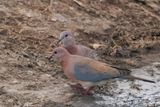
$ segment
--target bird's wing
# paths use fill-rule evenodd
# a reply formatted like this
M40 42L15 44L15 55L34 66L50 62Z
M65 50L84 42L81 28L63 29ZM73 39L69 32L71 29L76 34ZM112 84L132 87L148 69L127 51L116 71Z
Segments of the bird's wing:
M106 64L101 62L97 61L87 58L83 58L79 60L81 60L81 61L75 64L74 69L74 74L73 74L76 78L77 79L83 81L97 82L99 81L115 78L120 76L120 72L117 69L113 68Z
M83 57L84 56L96 59L98 58L98 56L96 52L97 51L95 51L90 48L83 45L78 45L78 47L81 51L83 53Z

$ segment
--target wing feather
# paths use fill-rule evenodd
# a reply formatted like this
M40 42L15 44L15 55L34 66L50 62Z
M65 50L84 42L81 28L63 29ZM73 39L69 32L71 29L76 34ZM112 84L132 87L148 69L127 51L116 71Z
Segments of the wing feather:
M110 66L104 63L94 60L87 58L82 58L82 61L79 62L75 64L74 69L74 74L77 79L83 81L87 81L96 82L109 79L115 78L119 76L120 76L120 74L118 70L117 69Z

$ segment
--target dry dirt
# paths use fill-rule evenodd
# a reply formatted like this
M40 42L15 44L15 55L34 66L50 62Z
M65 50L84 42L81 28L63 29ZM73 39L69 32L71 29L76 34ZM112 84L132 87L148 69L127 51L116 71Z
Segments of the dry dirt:
M102 102L97 96L116 95L116 101L119 101L118 106L130 106L133 104L124 100L122 104L119 100L124 96L119 97L116 92L109 90L116 88L119 80L114 80L101 87L97 87L95 90L96 96L84 98L83 96L77 95L71 90L67 84L69 81L63 74L59 65L54 62L48 62L47 57L53 48L56 47L55 43L60 32L66 30L71 30L79 43L86 45L96 50L102 61L105 62L130 69L144 66L145 65L151 66L155 62L160 62L160 1L158 0L89 0L14 0L0 0L0 107L62 107L66 106L83 107L81 106L92 107L117 106L114 101L113 97ZM144 99L145 102L154 102L151 104L145 103L144 106L156 107L160 106L160 104L156 103L153 94L153 100ZM127 81L122 81L122 83L131 84L132 88L138 90L143 87L135 85ZM157 82L160 77L156 74L155 70L149 70L149 74L151 71L158 76L156 76ZM159 70L160 64L157 64L155 68ZM130 96L128 93L123 97ZM152 79L155 76L150 75ZM126 90L130 90L130 88L126 88ZM124 91L125 89L118 88ZM160 99L160 96L155 98ZM135 103L139 104L137 107L141 105L136 102ZM156 90L159 85L157 84ZM143 82L141 85L146 83Z

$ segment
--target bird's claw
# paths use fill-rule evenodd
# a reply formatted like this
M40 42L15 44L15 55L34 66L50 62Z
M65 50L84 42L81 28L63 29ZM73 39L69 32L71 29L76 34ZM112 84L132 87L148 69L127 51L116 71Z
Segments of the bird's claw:
M93 88L94 87L87 88L89 89L84 89L81 84L77 84L73 85L74 84L69 84L72 89L77 92L82 94L83 95L92 95L92 92L91 92Z

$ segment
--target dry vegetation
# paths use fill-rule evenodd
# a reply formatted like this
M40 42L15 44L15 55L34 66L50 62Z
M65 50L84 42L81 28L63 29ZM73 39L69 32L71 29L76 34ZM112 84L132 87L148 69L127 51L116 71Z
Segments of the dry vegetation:
M64 106L51 101L60 102L70 102L68 98L72 95L67 91L71 90L61 90L61 86L65 88L64 83L68 83L60 70L60 67L53 62L48 62L46 57L55 45L56 39L61 31L66 30L70 30L74 32L75 36L79 42L95 49L103 60L104 61L109 61L109 63L125 65L135 67L141 66L143 62L147 63L144 55L153 54L157 56L151 57L153 59L157 58L160 48L160 0L85 0L0 0L0 82L0 103L1 107L40 107L42 106L47 107L48 104L60 106ZM61 91L56 93L57 90Z

